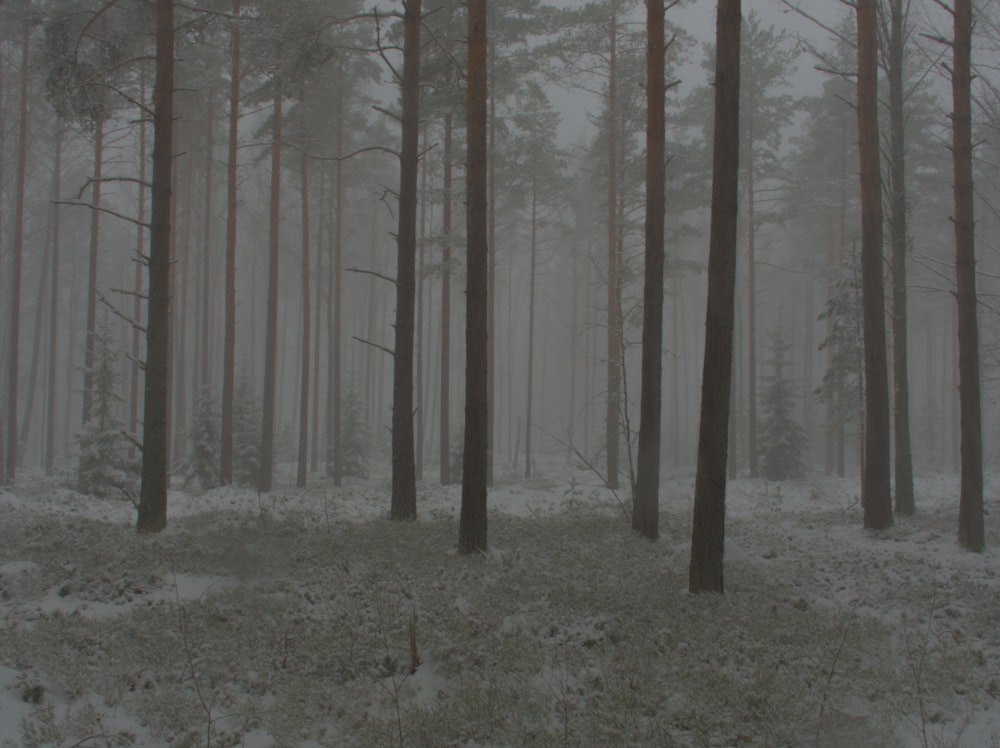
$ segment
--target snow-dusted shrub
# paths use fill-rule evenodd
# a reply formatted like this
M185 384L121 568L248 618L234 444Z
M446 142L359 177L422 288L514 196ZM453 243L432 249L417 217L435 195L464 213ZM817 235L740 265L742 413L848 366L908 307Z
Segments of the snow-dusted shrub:
M189 485L196 483L200 488L207 490L216 487L219 481L219 453L221 446L219 405L207 386L200 393L195 405L192 424L188 434L190 450L184 469L185 482Z

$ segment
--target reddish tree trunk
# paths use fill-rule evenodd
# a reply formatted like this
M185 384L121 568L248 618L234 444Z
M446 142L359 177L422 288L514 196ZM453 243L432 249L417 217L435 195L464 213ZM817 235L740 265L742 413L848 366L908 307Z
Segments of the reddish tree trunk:
M878 122L876 0L857 0L858 62L857 113L861 177L862 234L862 287L865 395L864 460L861 498L864 511L864 527L870 529L885 529L893 523L890 485L889 398L886 359L886 338L884 313L882 205Z
M396 309L393 379L392 438L392 479L391 518L396 519L416 519L416 503L413 408L413 391L416 233L417 225L417 185L419 165L419 96L421 0L406 0L405 5L404 28L404 62L402 86L402 147L400 163L399 218L397 241Z
M199 377L197 380L202 390L208 387L211 367L209 352L211 310L211 234L213 213L212 202L213 187L214 113L215 96L213 91L209 91L206 118L205 191L205 199L203 247L201 279L201 321Z
M268 283L262 424L260 463L257 487L260 492L270 492L273 482L273 469L276 391L279 248L282 116L282 91L279 83L276 89L273 104L273 138L271 160L271 169Z
M452 116L449 112L445 115L444 132L444 157L442 234L443 238L441 294L440 406L440 424L439 453L440 481L443 486L451 483L450 455L450 395L451 279L452 167L452 135L453 125Z
M610 32L608 150L608 213L607 294L607 382L606 405L606 480L609 487L615 490L619 485L619 439L621 372L622 347L618 269L617 182L617 0L612 5Z
M141 494L137 524L139 532L158 532L166 526L167 514L168 372L168 322L170 307L171 173L173 159L174 39L173 2L169 0L156 0L156 76L154 92L154 129L152 199L150 235L146 373Z
M532 450L531 446L532 428L534 336L535 300L536 266L537 224L537 193L533 187L531 206L530 272L529 277L529 313L528 336L526 397L525 438L525 459L524 478L530 478L532 470Z
M130 384L129 433L136 437L138 430L139 402L141 363L141 329L143 286L143 257L145 250L146 192L147 167L146 120L141 117L139 132L139 158L138 219L136 245L134 290L135 294L133 310L134 321L132 345L132 361ZM146 80L143 72L140 84L140 100L146 102Z
M972 0L955 0L952 78L953 102L953 141L957 298L958 326L958 351L961 447L960 456L961 478L958 537L961 546L979 553L985 549L979 344L977 313L976 270L974 223L973 157L971 102Z
M311 304L310 297L310 257L308 169L308 156L304 150L301 157L302 249L302 334L299 435L297 475L296 487L305 487L307 480L308 454L310 371L311 354L310 345ZM300 103L304 101L304 94L300 99Z
M96 323L97 285L99 248L101 195L103 158L104 121L96 122L92 199L93 208L91 212L90 241L88 274L87 319L84 362L84 372L82 398L82 423L86 424L89 420L92 401L94 350Z
M665 81L664 74L665 52L664 9L662 0L647 0L647 122L645 256L643 311L640 424L638 438L637 475L633 505L632 526L634 531L649 539L658 538L658 498L660 458L664 272L665 174Z
M708 274L708 292L700 422L689 579L691 593L724 591L723 562L724 549L726 470L730 397L732 386L733 342L738 204L740 54L741 0L719 0L716 27L715 118L713 152L712 206Z
M47 415L44 457L44 466L47 475L51 475L54 469L55 456L56 404L58 339L59 325L59 271L61 243L60 236L60 207L57 201L61 192L62 149L63 135L62 130L58 129L56 134L53 185L53 210L52 214L53 228L51 279L50 294L50 315L47 394Z
M467 228L466 361L466 392L462 495L459 535L459 553L466 554L487 550L487 484L489 428L488 415L488 288L487 149L487 17L486 0L468 0L467 166L466 170L467 190L466 218Z

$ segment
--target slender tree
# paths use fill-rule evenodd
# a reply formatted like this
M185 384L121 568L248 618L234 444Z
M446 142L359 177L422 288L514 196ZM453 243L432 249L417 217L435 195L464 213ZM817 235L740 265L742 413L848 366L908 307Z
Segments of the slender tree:
M48 364L47 397L44 461L45 473L51 475L55 466L56 394L58 368L55 364L58 350L59 314L59 292L61 240L60 236L61 218L58 198L61 192L62 154L64 133L60 122L56 130L53 184L53 204L52 217L53 225L50 297L49 358Z
M858 58L857 115L861 181L862 239L861 251L865 394L864 459L861 496L865 529L885 529L893 524L890 486L889 399L886 357L886 337L884 312L882 203L878 120L876 0L857 0Z
M715 115L713 153L712 204L709 255L709 276L701 407L689 577L689 590L695 592L724 592L723 571L726 475L730 397L732 382L735 276L738 206L740 53L741 0L719 0L716 27Z
M280 236L281 158L283 103L282 82L276 78L273 103L269 230L268 283L266 321L266 332L260 460L257 487L260 492L268 492L272 489L273 481L277 363L277 347L278 289Z
M11 275L11 290L8 391L7 450L7 467L6 480L10 485L15 482L20 442L18 430L17 407L19 368L20 307L24 240L24 214L27 158L29 53L31 24L25 21L22 38L20 101L20 117L18 137L17 187L14 222L14 245L12 250Z
M235 384L236 290L235 286L236 276L237 204L237 164L239 125L240 79L240 28L239 19L241 11L240 0L234 0L232 13L235 19L232 23L230 41L231 70L230 74L229 121L227 171L227 218L225 264L225 307L224 318L222 414L220 455L220 483L227 486L233 482L233 416Z
M977 311L973 170L971 89L972 0L955 0L953 11L954 24L952 78L953 107L952 122L953 129L952 150L954 162L954 225L956 248L956 262L960 393L961 479L958 540L961 546L978 553L985 549L979 342Z
M413 413L413 381L417 206L417 184L419 168L419 109L421 0L405 0L402 88L402 147L400 161L399 219L397 239L396 312L394 359L392 430L392 479L391 518L396 519L416 519L416 479Z
M172 0L156 0L156 72L154 92L154 132L149 265L149 291L148 296L145 395L143 427L143 463L137 526L140 532L158 532L165 528L167 522L168 368L168 337L167 332L170 306L171 179L173 158L174 98L174 6Z
M664 268L665 178L665 51L664 6L661 0L647 0L647 85L645 268L643 304L640 423L638 439L637 474L633 500L632 526L634 531L649 539L658 538L658 498L660 457Z
M309 158L306 147L302 149L300 162L302 227L302 346L300 393L300 408L297 476L296 483L297 487L305 487L307 480L308 454L310 378L310 364L311 360L310 341L311 308L310 295L310 277L312 270L310 266L309 203ZM300 107L304 107L305 96L304 91L300 94Z
M607 298L607 382L605 424L606 434L606 480L610 488L615 489L619 486L620 403L622 355L622 339L621 301L619 281L619 241L617 183L618 149L617 64L618 26L618 0L612 0L609 37L608 110L608 199Z
M465 554L485 551L487 546L487 454L489 442L487 368L488 285L487 158L487 13L486 0L468 0L467 113L467 192L466 215L467 237L466 348L466 391L462 489L459 536L459 552Z

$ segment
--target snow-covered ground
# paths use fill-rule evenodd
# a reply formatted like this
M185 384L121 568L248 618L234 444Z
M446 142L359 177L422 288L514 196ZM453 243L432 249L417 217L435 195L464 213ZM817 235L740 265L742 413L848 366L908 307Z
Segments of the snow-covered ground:
M953 477L924 478L917 482L919 514L878 535L862 531L856 481L733 482L728 492L725 596L686 593L692 479L668 479L661 490L661 539L653 544L631 536L620 504L585 473L566 470L532 482L507 482L490 492L490 553L473 558L455 553L460 489L420 486L417 523L388 522L388 480L335 488L326 483L264 495L228 488L197 495L170 492L169 529L157 536L137 536L131 504L78 495L46 479L22 479L17 494L0 493L0 746L435 746L621 745L676 746L1000 746L1000 553L969 554L956 547L957 483ZM987 480L987 539L1000 543L1000 482Z

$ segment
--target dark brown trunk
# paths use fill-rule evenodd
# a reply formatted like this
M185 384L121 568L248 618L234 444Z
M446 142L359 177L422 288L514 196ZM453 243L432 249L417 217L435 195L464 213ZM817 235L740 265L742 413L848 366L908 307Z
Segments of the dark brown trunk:
M314 324L312 389L316 401L312 411L312 428L310 448L310 469L314 474L318 469L319 423L320 405L320 386L319 381L321 346L322 306L324 292L323 283L323 273L324 239L323 232L324 222L323 218L326 205L326 169L320 169L320 179L316 231L316 288L314 312L315 326Z
M344 195L343 160L338 160L336 166L336 185L333 248L333 297L331 301L333 308L332 363L331 372L333 387L332 395L334 462L333 482L335 486L341 485L343 474L343 466L341 446L342 438L343 357L342 343L343 323L343 199ZM337 152L342 157L344 152L344 118L342 113L338 115L337 130ZM342 99L338 112L344 111ZM374 292L371 296L374 304Z
M724 591L723 564L724 546L726 474L729 410L732 379L738 201L739 141L739 104L741 0L718 0L716 33L715 114L713 157L712 204L708 278L708 292L698 454L688 589L693 593Z
M309 188L308 156L303 149L301 157L302 265L302 318L299 438L296 486L302 488L306 486L307 480L308 457L309 415L311 343L311 316L310 277L311 273L309 221ZM300 95L300 104L304 103L304 91Z
M445 115L444 130L444 156L442 236L443 236L441 296L440 384L439 477L442 485L451 484L450 453L450 388L451 284L452 166L452 135L453 125L452 116L449 112Z
M892 248L892 289L894 412L894 436L895 512L901 515L912 515L915 511L915 504L910 429L908 359L907 279L906 261L908 222L906 199L904 81L903 72L906 23L903 0L891 0L890 9L891 14L888 70L890 95L890 228Z
M171 173L173 157L174 41L173 2L169 0L156 0L156 75L154 93L154 130L151 221L150 232L148 300L142 479L137 525L139 532L158 532L165 528L167 521L167 482L168 342L167 326L170 310Z
M662 0L647 0L647 88L645 263L644 278L640 418L637 459L637 476L633 504L632 529L643 537L655 540L658 536L658 526L662 385L663 314L664 286L665 158L665 79L664 75L665 53L664 7Z
M865 529L885 529L893 523L890 486L889 399L886 359L886 342L882 269L883 253L882 207L877 99L877 63L876 0L857 0L858 62L857 111L861 178L862 244L861 254L865 392L864 461L861 496Z
M973 156L971 102L972 0L955 0L952 79L953 101L953 147L958 330L958 348L961 449L960 456L961 478L958 542L968 550L979 552L985 550L979 340L977 314L976 268L974 226Z
M280 212L281 153L283 102L283 94L280 83L276 82L276 90L273 102L273 137L272 141L269 234L267 311L262 414L262 429L259 473L257 487L260 492L268 492L272 489L273 475L277 356L278 289L280 236L279 230Z
M82 424L89 422L92 401L94 350L96 323L97 286L100 225L100 218L103 157L104 121L100 120L96 123L92 196L93 207L91 214L89 260L88 273L87 320L85 346L83 388L82 395Z
M416 412L415 447L415 480L423 481L424 416L426 404L423 398L423 388L424 380L423 367L425 342L424 337L424 280L425 270L427 206L428 202L427 185L427 175L428 167L426 161L420 165L420 182L419 201L420 205L419 238L417 245L416 316L415 372ZM423 151L427 151L428 132L426 127L423 134Z
M134 323L132 341L132 356L133 360L130 372L129 434L138 437L141 363L141 325L143 305L143 257L145 253L146 190L147 168L146 119L140 117L139 145L138 226L137 225L134 288L135 296L133 308ZM140 100L146 102L146 81L144 72L140 78Z
M60 206L58 202L61 191L62 154L63 132L61 128L56 131L54 169L52 193L53 205L52 217L53 225L50 297L49 344L47 382L47 402L44 457L45 473L50 476L53 472L55 461L56 401L57 377L58 367L56 363L59 349L58 339L59 327L59 306L60 252L61 248L60 229Z
M404 25L404 64L402 85L402 147L400 161L399 217L397 241L396 311L393 377L392 438L392 477L391 518L399 520L416 518L416 501L413 409L414 359L415 271L419 157L419 99L421 0L407 0L405 4Z
M755 105L751 97L748 107L746 128L747 132L747 219L748 243L747 286L748 290L747 307L748 312L747 327L747 431L747 444L746 457L750 477L755 477L757 473L757 404L756 359L756 283L755 260L755 195L754 172L754 124L752 115ZM752 65L746 74L753 75ZM752 98L752 84L749 88Z
M617 182L617 1L612 2L612 13L610 24L609 99L608 108L608 232L607 269L607 382L606 405L606 481L610 488L617 489L619 485L619 435L622 344L618 271Z
M487 0L468 0L467 166L466 170L467 190L466 222L467 228L466 359L466 392L462 495L459 537L459 553L468 554L487 551L487 479L489 431L488 416L488 274L487 165Z
M487 401L488 405L487 418L487 485L492 486L494 482L495 462L496 367L496 314L497 310L496 277L496 159L488 157L487 161L488 179L488 276L487 301L488 305L487 350ZM489 88L489 154L494 153L497 124L495 92ZM488 65L492 65L496 58L495 45L490 55L490 45L487 41ZM494 80L488 71L487 79Z
M187 452L188 430L188 342L187 325L189 313L188 295L190 286L191 242L191 234L194 215L192 203L194 164L188 159L185 163L183 188L184 204L184 229L180 243L179 271L180 275L178 286L180 293L178 310L172 314L172 318L179 318L179 327L174 328L177 332L174 342L174 378L172 384L175 396L173 430L174 436L172 458L174 466L181 465Z
M211 360L209 354L211 310L211 264L213 204L212 200L213 188L213 158L214 142L213 134L214 124L214 107L215 99L214 92L210 90L208 94L208 100L206 116L205 191L203 248L201 278L201 320L199 377L197 381L202 392L208 387L211 369Z

